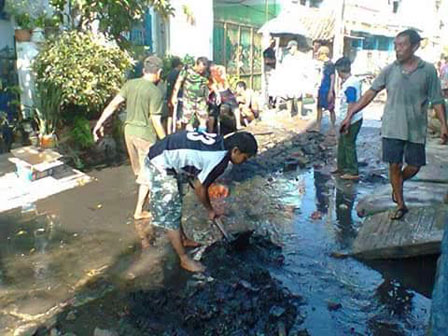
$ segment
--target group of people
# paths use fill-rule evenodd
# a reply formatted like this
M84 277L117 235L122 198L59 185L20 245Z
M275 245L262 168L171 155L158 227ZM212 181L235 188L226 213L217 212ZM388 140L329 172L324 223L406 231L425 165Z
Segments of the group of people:
M422 166L426 164L425 147L428 124L428 108L432 108L438 120L437 127L444 142L447 142L448 134L446 119L446 99L448 102L448 65L442 65L438 72L433 65L424 61L414 54L420 46L421 37L415 30L409 29L398 34L395 39L396 61L383 69L374 81L368 91L362 96L360 80L351 74L351 60L344 56L333 63L330 59L330 49L325 46L317 46L315 57L321 64L321 76L317 97L317 119L313 130L320 131L323 111L329 111L332 129L334 129L336 121L335 106L336 99L339 98L339 114L344 117L340 129L337 154L337 168L332 172L347 180L359 180L359 174L356 147L356 140L363 122L362 111L385 88L387 92L387 100L382 121L382 135L383 160L388 163L392 190L391 198L398 205L391 218L395 220L401 219L408 211L403 195L403 182L415 176ZM293 92L283 92L288 108L292 112L295 106L300 112L301 108L300 98L304 98L303 82L307 80L303 75L292 76L286 83ZM290 70L289 74L299 74L309 64L298 58L297 41L289 41L286 49L288 53L280 65L284 68ZM273 41L264 54L268 82L273 77L272 72L276 67L274 45ZM335 96L336 75L339 76L341 84L339 97Z
M168 93L165 97L157 85L161 78L162 60L152 55L144 61L143 74L141 78L128 81L103 112L93 131L95 141L102 135L104 122L116 111L121 103L126 102L127 117L124 132L131 164L139 186L138 198L134 216L135 220L151 218L152 225L163 227L180 259L181 267L193 272L204 271L203 265L189 258L185 251L185 247L197 245L185 236L180 226L182 207L181 178L189 178L198 198L205 208L211 221L220 216L210 203L208 188L217 177L222 174L229 163L240 164L256 154L258 149L257 141L251 133L239 131L225 137L216 133L219 119L226 133L236 130L239 122L235 109L243 119L256 117L252 98L245 95L247 89L244 82L238 82L235 94L230 90L223 67L213 65L205 58L199 58L194 67L183 67L179 61L173 62L173 72L168 75ZM335 123L334 105L335 99L334 89L336 72L341 81L340 110L345 119L341 122L337 156L337 168L333 173L344 179L357 180L359 176L356 147L356 139L362 124L362 112L383 88L387 90L387 97L382 124L383 160L389 164L392 200L398 205L390 219L399 220L408 212L403 195L403 182L415 176L425 163L425 147L427 128L427 113L430 103L441 123L441 137L445 143L448 139L448 130L445 113L445 103L438 74L434 66L415 55L422 39L415 30L405 30L395 37L396 61L384 68L365 94L361 96L361 85L358 79L351 74L351 60L345 57L338 59L334 64L330 61L328 48L321 48L318 54L324 65L318 97L318 128L324 110L330 111L333 127ZM172 120L164 125L162 118L163 103L168 101ZM148 201L150 212L143 210ZM297 44L291 43L289 49L296 48ZM182 109L178 108L182 96ZM445 94L448 99L448 89Z
M141 78L133 79L126 82L119 92L106 107L93 130L94 141L104 135L103 126L105 122L119 107L122 103L126 104L127 113L124 130L124 136L132 168L139 186L136 208L134 214L134 220L143 220L151 218L151 224L165 229L168 237L180 260L180 265L185 269L192 272L200 272L205 269L202 264L191 259L184 248L198 245L193 241L187 238L181 227L182 207L182 181L189 180L199 200L205 208L211 221L221 215L213 208L209 197L208 188L224 171L229 163L240 164L256 154L258 149L257 141L251 133L241 132L230 134L225 138L220 134L204 132L208 129L216 127L211 124L207 111L208 95L208 79L204 75L208 68L212 73L220 68L211 67L206 58L199 58L193 68L176 67L179 71L177 76L170 74L168 79L174 82L169 99L173 117L171 131L163 122L163 108L167 98L157 84L160 82L163 63L161 59L155 56L150 56L143 62L143 74ZM211 85L217 101L213 104L218 106L229 100L225 98L226 82L216 80L225 78L221 71L220 76L216 75ZM182 91L182 112L179 116L179 123L174 116L177 114L181 89ZM237 99L233 106L243 110L247 107L243 100L239 105ZM239 84L241 96L247 90ZM149 211L144 209L149 205Z
M196 129L201 132L214 132L222 134L227 134L246 126L258 116L259 109L257 99L253 91L249 89L244 81L238 81L234 92L229 84L224 66L214 64L205 57L199 57L194 66L184 66L179 57L173 57L172 62L172 69L168 75L167 80L166 100L169 112L166 124L166 129L168 133L181 129L191 130Z

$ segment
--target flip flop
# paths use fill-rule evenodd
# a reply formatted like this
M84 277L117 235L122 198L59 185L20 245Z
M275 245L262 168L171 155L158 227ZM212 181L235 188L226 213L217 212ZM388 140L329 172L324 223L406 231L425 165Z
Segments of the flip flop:
M399 208L401 209L396 209L396 210L392 216L389 218L392 220L399 220L403 218L405 214L409 211L407 208Z

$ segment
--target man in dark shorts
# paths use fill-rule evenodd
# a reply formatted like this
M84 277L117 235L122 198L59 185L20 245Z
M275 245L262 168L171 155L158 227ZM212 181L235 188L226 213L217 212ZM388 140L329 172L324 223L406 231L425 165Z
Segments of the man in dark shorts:
M448 129L444 109L444 102L441 92L441 87L435 67L414 55L420 45L421 38L415 30L409 29L398 34L395 39L396 61L386 67L374 81L371 88L363 95L359 101L351 106L341 126L341 132L345 132L350 125L352 117L359 111L366 107L382 89L387 89L387 99L382 122L383 160L389 163L390 182L392 186L392 200L397 203L397 207L391 218L395 220L401 219L408 211L403 196L403 182L415 176L426 162L425 153L425 147L427 128L427 113L429 102L433 106L441 123L441 137L444 144L448 138ZM408 166L403 168L403 157Z
M210 203L208 188L224 171L230 162L234 164L241 164L251 157L256 155L258 147L255 137L247 132L239 132L225 138L215 134L181 131L168 136L151 147L144 166L145 174L149 181L151 199L150 208L152 216L152 224L158 227L164 228L173 247L180 259L180 266L191 272L204 272L204 266L200 263L193 260L186 254L184 247L194 245L192 241L186 238L181 228L182 206L182 195L180 189L180 177L184 177L193 179L192 185L198 198L208 213L208 218L212 220L220 216Z

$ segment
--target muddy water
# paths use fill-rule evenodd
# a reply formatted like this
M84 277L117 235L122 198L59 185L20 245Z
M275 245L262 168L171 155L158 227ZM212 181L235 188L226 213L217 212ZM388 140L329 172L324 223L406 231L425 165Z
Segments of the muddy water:
M278 178L277 181L284 193L283 202L296 207L291 233L284 234L283 249L285 257L285 265L282 269L272 270L287 288L304 296L307 301L305 306L306 314L304 325L311 335L424 335L428 321L431 301L430 297L434 276L436 258L421 258L416 260L372 262L368 265L352 258L338 259L331 257L331 252L348 250L361 223L354 210L356 199L374 190L376 184L356 183L345 183L333 178L327 173L311 170L301 175ZM315 216L311 216L318 210L321 216Z
M242 168L247 176L231 184L231 195L226 205L229 211L226 225L231 228L240 222L257 229L258 233L265 234L281 246L284 259L283 264L274 267L267 263L260 263L293 294L303 297L305 303L296 309L303 318L298 330L306 329L310 335L423 335L428 321L431 302L430 298L435 268L435 258L421 258L414 260L372 262L368 264L351 258L337 259L330 256L333 251L348 251L361 223L354 209L356 202L363 196L373 192L379 183L385 183L384 178L377 177L370 182L344 183L330 175L326 169L328 164L322 163L321 167L285 173L280 169L261 174L256 163ZM130 223L125 209L132 209L134 198L129 196L135 187L127 169L105 170L101 177L111 189L92 185L59 195L37 206L38 214L24 214L19 210L0 216L1 243L0 248L0 331L8 336L17 327L56 306L57 329L64 332L70 331L80 335L91 335L96 327L120 330L117 321L127 318L129 299L137 288L142 301L156 287L182 294L192 277L178 268L177 261L164 239L160 238L145 253L140 250L137 234ZM219 233L211 234L209 225L199 226L205 221L199 217L186 219L201 229L196 231L186 228L189 235L204 242L212 236L219 238ZM249 255L238 256L249 271L255 259ZM186 213L203 216L202 209L192 207ZM146 315L135 315L135 319L145 324ZM376 166L369 161L369 169L364 169L364 175ZM206 257L207 263L213 265L215 260ZM64 310L63 302L72 303ZM192 206L187 199L185 203L187 208ZM249 289L255 284L245 284ZM106 277L96 276L105 272Z

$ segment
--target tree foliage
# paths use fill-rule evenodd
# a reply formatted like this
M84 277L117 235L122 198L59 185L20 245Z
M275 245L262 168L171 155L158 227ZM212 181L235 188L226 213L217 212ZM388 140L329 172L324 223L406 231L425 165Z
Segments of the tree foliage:
M99 111L103 108L112 95L116 94L124 81L126 72L130 68L132 61L128 53L109 41L102 34L96 35L88 32L70 31L61 34L53 40L48 40L37 57L33 65L33 69L35 73L37 85L61 87L62 108L74 107L86 113Z
M73 23L76 16L77 18L77 28L90 27L95 21L99 21L99 27L100 31L110 34L118 40L122 40L122 33L130 31L134 22L138 22L143 20L146 11L150 6L163 17L166 18L174 14L174 9L171 5L169 0L71 0L71 18ZM69 0L50 0L51 5L63 14Z

